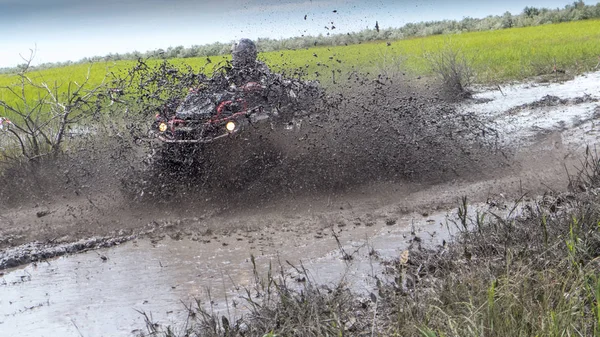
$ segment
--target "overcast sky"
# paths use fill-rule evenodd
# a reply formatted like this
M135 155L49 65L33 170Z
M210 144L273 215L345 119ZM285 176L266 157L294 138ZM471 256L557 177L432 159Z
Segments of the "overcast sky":
M0 67L11 67L23 62L19 55L29 55L29 49L37 48L35 63L78 60L84 57L136 51L144 51L181 45L186 47L214 42L228 42L243 37L255 38L260 37L282 38L303 35L327 34L326 26L333 22L337 33L359 31L367 27L372 28L377 20L382 28L399 27L409 22L413 22L470 17L484 17L490 14L501 14L507 10L517 15L526 6L557 8L573 1L541 0L520 1L516 0L495 1L491 0L419 0L415 1L395 0L360 1L356 0L222 0L218 1L178 0L0 0Z

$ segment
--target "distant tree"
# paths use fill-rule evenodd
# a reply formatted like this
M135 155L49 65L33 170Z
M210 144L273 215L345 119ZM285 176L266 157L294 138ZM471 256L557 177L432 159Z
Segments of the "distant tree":
M540 10L534 7L530 7L528 6L524 8L523 13L526 16L530 18L531 18L540 14Z
M503 14L502 19L501 25L504 29L513 27L513 21L512 14L508 11Z

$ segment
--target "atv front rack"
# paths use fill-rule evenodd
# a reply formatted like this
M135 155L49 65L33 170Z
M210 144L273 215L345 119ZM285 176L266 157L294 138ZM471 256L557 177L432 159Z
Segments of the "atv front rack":
M211 137L207 137L195 139L176 139L167 137L163 134L157 131L153 130L149 130L148 137L135 139L136 143L146 142L150 142L159 141L163 143L178 144L205 144L210 143L223 138L228 137L239 132L237 128L235 131L230 132L228 131L216 136ZM269 120L271 114L267 113L254 113L254 114L247 116L247 120L251 126L268 120Z
M161 140L159 141L166 143L197 144L211 143L212 142L219 139L230 136L231 135L235 133L226 133L218 136L205 139L171 139L167 138L162 135L157 136L155 139Z

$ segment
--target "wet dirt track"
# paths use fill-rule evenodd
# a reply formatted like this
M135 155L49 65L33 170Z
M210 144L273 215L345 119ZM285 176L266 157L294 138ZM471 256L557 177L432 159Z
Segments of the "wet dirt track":
M138 239L115 248L95 250L3 271L0 288L0 330L17 331L23 336L53 336L59 331L65 336L126 336L143 327L142 317L135 309L150 312L163 324L175 321L183 312L180 300L188 302L195 297L207 301L207 288L218 302L217 310L224 310L223 295L226 288L230 300L235 298L233 285L248 285L252 278L249 254L256 255L263 272L269 262L286 261L297 263L301 259L317 280L326 283L338 281L347 274L359 290L369 289L369 274L374 263L364 248L367 242L385 258L398 254L410 244L412 225L416 227L416 235L435 244L447 237L443 210L455 205L459 196L466 195L473 201L510 200L526 192L534 195L548 189L563 190L566 186L565 166L574 165L585 144L596 144L598 137L596 122L600 96L599 73L593 73L562 84L537 85L531 84L503 88L503 92L485 90L460 109L487 116L504 137L504 141L516 148L514 165L471 178L463 176L430 185L418 179L402 183L396 182L372 181L345 189L276 196L263 203L246 202L245 208L236 202L221 204L212 200L199 205L189 200L183 201L197 206L183 211L162 205L152 208L127 208L118 197L105 196L102 202L95 196L69 199L70 209L64 201L55 200L5 212L0 220L0 228L5 246L15 246L17 242L53 238L57 242L70 242L79 238L104 233L140 235ZM346 251L358 251L355 266L349 268L340 257L340 251L331 234L332 229L337 233ZM71 219L84 219L90 224L77 229L81 222L61 223L74 208L77 212ZM544 99L548 94L560 99ZM428 165L431 161L423 161L418 165ZM41 227L47 234L36 232Z
M418 235L423 237L423 244L439 244L448 237L446 228L439 223L444 221L444 213L429 217L411 215L392 223L367 226L341 225L292 240L276 235L266 238L263 233L257 234L255 243L239 241L237 236L204 243L187 239L177 241L166 239L153 243L147 240L137 240L112 249L103 249L56 259L8 272L3 278L4 284L0 285L0 314L3 330L29 336L79 336L128 336L134 329L144 329L138 310L145 311L162 324L175 323L186 317L182 303L192 304L196 298L208 303L211 297L214 301L214 311L234 317L244 312L241 287L252 288L253 276L250 255L254 253L260 274L266 274L269 264L278 270L280 261L285 269L290 269L287 261L298 266L301 261L315 281L332 286L343 280L361 293L369 292L375 280L369 276L381 270L378 259L369 255L370 247L376 247L381 258L392 258L410 244L412 228L408 224L414 224L418 229ZM335 242L330 233L331 229L336 231L348 254L352 254L352 261L342 261L340 251L330 251ZM303 251L301 260L298 256L297 251Z

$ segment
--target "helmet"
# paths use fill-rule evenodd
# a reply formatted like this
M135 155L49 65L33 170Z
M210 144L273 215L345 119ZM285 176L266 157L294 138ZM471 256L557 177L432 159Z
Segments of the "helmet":
M256 61L257 55L257 50L256 46L252 40L244 38L237 42L232 45L232 59L233 65L237 67L241 67L253 65Z

